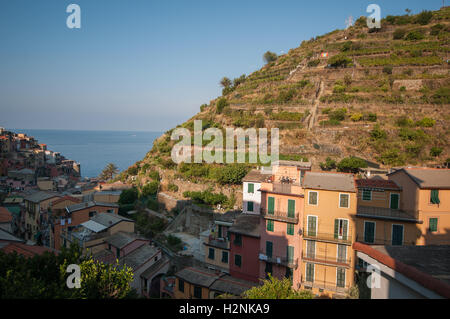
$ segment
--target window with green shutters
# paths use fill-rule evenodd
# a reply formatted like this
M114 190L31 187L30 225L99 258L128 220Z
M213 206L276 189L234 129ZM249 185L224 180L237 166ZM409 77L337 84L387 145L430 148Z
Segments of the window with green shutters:
M308 194L308 203L311 205L317 205L318 203L318 192L312 191L311 190Z
M362 192L362 200L365 201L371 201L372 199L372 191L370 190L365 190L365 188Z
M291 218L295 218L295 200L293 200L289 199L288 202L288 217Z
M287 246L287 253L286 251L287 256L286 256L289 263L292 263L294 259L294 247L292 246Z
M307 257L310 258L315 258L316 244L316 243L317 242L308 240L307 243Z
M242 246L242 236L239 234L235 234L234 245L238 246Z
M439 190L431 190L430 195L430 203L435 204L440 204L439 194Z
M364 242L369 243L374 243L375 239L375 222L371 222L365 221L364 228Z
M266 254L268 258L272 258L273 252L273 243L269 241L266 241Z
M213 248L209 248L208 259L214 260L215 258L215 249Z
M393 209L399 209L399 194L391 194L390 197L390 208Z
M268 197L268 214L274 215L272 214L274 214L275 202L275 198L273 197Z
M392 225L392 245L403 245L403 225Z
M253 183L249 183L248 186L248 193L254 193L254 184Z
M341 239L346 240L347 238L348 225L348 221L343 219L335 219L334 235L335 239Z
M184 292L184 280L180 279L178 279L178 289L180 292Z
M250 201L248 202L247 203L247 211L252 212L254 211L254 202Z
M308 216L308 228L307 233L308 231L308 236L316 236L317 218L316 216Z
M337 278L336 283L338 288L339 287L344 288L345 286L345 268L337 268Z
M235 255L235 264L237 267L241 267L242 263L242 256L240 255Z
M267 220L267 231L273 232L274 230L274 221L272 220Z
M290 235L294 235L294 224L292 224L288 223L287 226L287 234Z
M228 252L226 251L222 251L222 263L228 263Z
M309 282L314 282L314 264L310 263L307 263L306 266L306 281Z
M437 232L438 219L436 218L430 218L429 221L429 228L430 232Z

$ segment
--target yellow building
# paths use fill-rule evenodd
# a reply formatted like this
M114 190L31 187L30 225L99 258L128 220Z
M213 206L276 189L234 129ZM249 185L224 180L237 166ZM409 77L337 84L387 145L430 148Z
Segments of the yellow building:
M307 172L304 178L305 200L303 218L303 238L301 274L301 288L312 289L316 293L327 295L345 294L354 284L354 276L355 260L352 245L356 239L355 222L357 205L355 180L353 174Z

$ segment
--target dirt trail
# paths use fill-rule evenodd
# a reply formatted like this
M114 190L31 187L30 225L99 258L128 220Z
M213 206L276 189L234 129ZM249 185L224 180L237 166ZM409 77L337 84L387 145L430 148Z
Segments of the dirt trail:
M319 88L317 92L310 118L309 119L308 126L308 130L311 130L314 125L316 115L319 103L320 103L320 98L323 92L324 87L324 83L323 80L321 80L319 86Z

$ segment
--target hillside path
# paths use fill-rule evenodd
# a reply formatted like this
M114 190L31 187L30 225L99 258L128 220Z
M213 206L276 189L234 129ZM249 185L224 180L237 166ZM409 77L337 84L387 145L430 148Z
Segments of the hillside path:
M308 130L311 130L314 125L316 115L319 103L320 103L320 98L323 92L324 87L324 83L322 79L320 82L319 89L316 95L312 112L308 125Z

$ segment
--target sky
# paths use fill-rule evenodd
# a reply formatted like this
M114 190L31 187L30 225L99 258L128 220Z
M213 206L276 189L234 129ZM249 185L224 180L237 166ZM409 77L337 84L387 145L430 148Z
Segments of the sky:
M163 0L0 0L0 126L8 128L47 129L165 131L182 123L197 113L201 105L221 95L220 79L225 76L233 78L256 71L263 66L262 54L269 50L281 55L298 46L302 41L345 27L345 21L350 15L356 18L366 14L366 7L373 2L381 6L381 15L403 15L408 7L414 14L425 10L438 10L442 5L442 0L346 1L230 0L226 1L210 0ZM71 2L81 7L81 29L69 29L66 24L67 16L66 8Z

